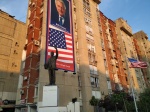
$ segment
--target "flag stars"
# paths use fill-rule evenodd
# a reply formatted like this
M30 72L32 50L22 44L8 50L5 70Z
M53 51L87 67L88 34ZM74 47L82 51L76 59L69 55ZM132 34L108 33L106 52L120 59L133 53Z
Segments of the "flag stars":
M49 38L48 44L49 46L57 46L57 48L62 48L62 49L66 49L66 40L65 40L65 35L64 32L62 32L54 29L50 29L50 32L49 33L51 33L49 34L50 36L49 36L50 38ZM50 34L51 34L51 35Z

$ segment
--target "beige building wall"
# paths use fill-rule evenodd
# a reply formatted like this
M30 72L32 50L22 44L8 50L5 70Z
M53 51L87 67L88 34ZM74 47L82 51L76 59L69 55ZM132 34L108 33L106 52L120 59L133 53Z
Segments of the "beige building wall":
M16 91L17 91L19 72L20 74L21 59L22 51L25 44L26 30L26 24L15 19L14 18L14 17L1 10L0 11L0 49L0 98L3 100L7 99L8 100L15 100L16 98Z
M72 12L73 10L73 15L74 37L75 52L76 68L76 75L72 75L74 74L67 72L66 74L65 72L60 70L56 71L56 85L58 86L59 90L59 106L65 106L70 102L71 102L72 98L77 97L79 102L80 102L81 110L84 112L92 112L94 107L90 106L89 101L93 95L97 92L100 92L98 93L100 96L98 97L102 98L104 94L102 96L101 92L105 93L105 95L109 93L108 92L106 80L106 76L102 54L99 30L97 22L98 21L97 16L97 3L90 1L90 9L92 25L92 36L93 38L92 43L95 47L95 51L97 64L97 69L98 75L96 76L99 80L99 84L97 88L92 87L91 83L91 79L89 63L88 50L88 43L87 35L85 19L84 14L83 1L79 0L75 0L77 1L74 1L72 5L73 5ZM41 39L41 51L40 66L39 87L39 96L38 101L41 102L42 100L42 91L43 85L47 84L49 82L48 79L48 71L44 69L43 64L44 66L45 55L46 27L46 23L47 5L43 5L43 19ZM44 4L47 4L47 1L44 1Z
M138 31L140 32L136 32L133 36L135 40L136 38L137 42L138 46L139 46L139 50L141 51L139 55L138 53L139 57L139 59L142 61L147 62L148 66L148 67L149 68L145 69L142 70L143 74L145 77L144 77L148 87L149 85L150 87L150 65L149 67L150 61L150 51L149 53L150 49L150 40L149 42L148 37L146 33L142 31Z
M72 98L79 98L78 83L78 75L73 75L73 73L67 72L61 71L63 70L60 70L56 71L56 85L58 86L59 92L59 99L58 106L66 106L70 103L68 102L72 102ZM44 4L42 8L41 6L41 10L43 10L43 17L42 30L40 38L41 38L40 55L39 77L38 92L38 96L35 102L42 102L42 98L43 86L49 83L49 79L48 70L45 70L44 67L45 60L46 40L46 30L47 20L46 22L47 16L47 2L48 1L44 0L43 4Z
M75 42L76 48L75 50L76 54L76 62L78 66L78 72L77 72L80 80L77 81L80 82L81 82L81 87L79 87L79 91L81 91L82 97L80 100L82 102L81 107L83 107L83 112L91 112L93 107L90 106L89 101L90 100L92 96L99 97L93 94L95 93L100 95L99 98L102 98L104 94L100 94L103 93L108 94L108 90L106 80L106 75L103 58L101 44L99 29L98 24L97 24L99 20L98 19L99 13L97 13L97 3L90 0L88 1L75 0L74 3L75 10L74 12L74 16L75 34L76 44ZM96 68L97 73L96 75L91 73L92 71L92 67ZM94 81L93 83L93 78L96 79L98 79L98 85L97 87ZM94 52L94 60L92 60L92 53L90 52ZM92 50L90 46L94 47L93 48Z
M80 104L81 110L84 112L91 112L93 111L93 107L89 105L89 100L91 99L92 95L94 95L99 98L101 98L108 94L108 91L106 78L106 74L104 66L103 58L102 53L101 43L98 24L97 11L97 6L98 4L91 0L89 2L90 6L91 20L91 28L92 34L90 35L87 30L86 28L87 24L85 18L84 5L83 1L79 0L74 0L72 5L73 5L72 9L73 13L74 38L75 51L76 71L76 75L72 75L74 74L69 72L65 73L65 72L60 70L56 71L56 85L58 86L59 90L59 106L65 106L70 102L73 100L71 99L77 97ZM43 19L41 39L41 48L40 65L40 69L39 82L38 86L39 90L38 102L42 102L42 96L43 86L47 84L49 82L48 79L48 71L44 69L45 52L46 32L46 20L47 1L44 1L43 10ZM91 44L94 48L95 61L91 63L88 55L90 51L89 52L88 45ZM90 66L95 67L97 72L97 76L90 74ZM97 84L92 85L93 83L91 84L92 77L96 78L98 80Z
M59 97L58 106L62 107L63 106L67 106L69 102L72 102L72 98L76 97L78 102L80 102L80 106L81 112L92 112L94 111L93 107L92 107L89 102L93 95L94 96L99 99L103 98L104 96L108 94L108 89L107 85L106 74L102 52L102 48L101 43L98 22L98 17L99 15L97 7L99 2L99 0L87 0L87 3L85 3L85 0L72 0L72 12L73 18L74 36L75 60L76 72L75 76L72 72L65 72L61 70L56 71L56 85L58 86L59 92ZM38 107L42 101L43 86L49 83L49 78L48 71L44 69L46 44L46 38L47 14L47 0L43 0L42 5L41 3L40 9L42 13L39 18L42 18L42 27L40 30L40 35L39 39L40 43L39 49L40 53L39 74L39 77L36 84L35 85L36 92L34 98L34 104L38 103L37 107L38 109ZM29 19L30 15L31 12L28 10L27 24L29 25L30 23ZM29 0L29 5L31 6L34 2L31 0L31 3ZM19 104L22 102L20 101L17 103Z
M148 65L150 65L150 41L148 41L147 44L148 45L147 52L148 61Z

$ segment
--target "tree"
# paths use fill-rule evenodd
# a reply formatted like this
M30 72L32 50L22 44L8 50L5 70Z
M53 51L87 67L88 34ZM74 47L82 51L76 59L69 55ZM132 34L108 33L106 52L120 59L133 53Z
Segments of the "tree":
M127 93L123 91L119 91L115 90L117 91L113 91L113 94L105 96L104 101L104 107L106 110L107 111L113 111L124 110L124 112L126 112L130 110L132 111L134 108L133 98Z
M92 96L91 100L89 101L90 105L94 106L94 112L96 112L96 109L98 105L99 101L99 99L96 99L95 96Z
M149 112L150 110L150 105L149 107L150 103L150 88L146 88L143 93L140 93L139 97L140 99L138 103L138 107L141 112Z

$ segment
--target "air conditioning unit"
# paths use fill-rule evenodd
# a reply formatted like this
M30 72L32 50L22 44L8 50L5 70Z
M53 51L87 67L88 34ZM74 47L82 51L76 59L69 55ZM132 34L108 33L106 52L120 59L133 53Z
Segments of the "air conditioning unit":
M19 46L19 43L17 42L16 41L15 46Z
M34 44L37 46L41 45L40 44L40 42L36 40L34 40Z
M95 63L97 63L96 59L94 62Z
M77 58L77 61L80 62L80 58Z
M29 27L32 28L33 26L33 24L30 24Z
M24 90L21 90L20 93L22 96L24 94Z
M21 108L21 112L27 112L27 108Z
M32 54L30 54L29 57L32 58Z
M85 22L88 23L88 19L85 19Z
M35 5L34 1L32 4L33 8Z
M29 78L26 76L25 75L24 80L27 80Z
M21 99L23 100L20 100L20 104L25 104L25 99ZM21 112L22 112L22 111L21 110Z
M111 78L107 77L107 81L110 81L110 79Z
M30 1L29 4L29 6L33 3Z
M18 54L16 50L14 50L14 54Z
M43 9L42 10L41 8L40 13L43 13Z
M17 65L14 61L12 64L12 67L17 67Z

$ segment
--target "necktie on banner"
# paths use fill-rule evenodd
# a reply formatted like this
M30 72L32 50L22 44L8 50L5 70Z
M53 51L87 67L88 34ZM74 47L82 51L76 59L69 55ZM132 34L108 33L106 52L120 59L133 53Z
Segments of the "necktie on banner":
M63 25L63 17L60 17L59 21L59 25Z
M49 28L50 31L49 32L48 47L48 55L50 55L50 52L54 51L55 52L54 46L56 46L58 48L59 54L57 61L65 64L66 63L71 64L75 63L72 61L74 60L73 57L74 53L73 55L73 49L72 36L69 34L65 32L60 31L55 29Z
M138 61L138 60L132 58L128 58L128 59L131 64L129 67L132 68L147 68L147 63L142 61Z

